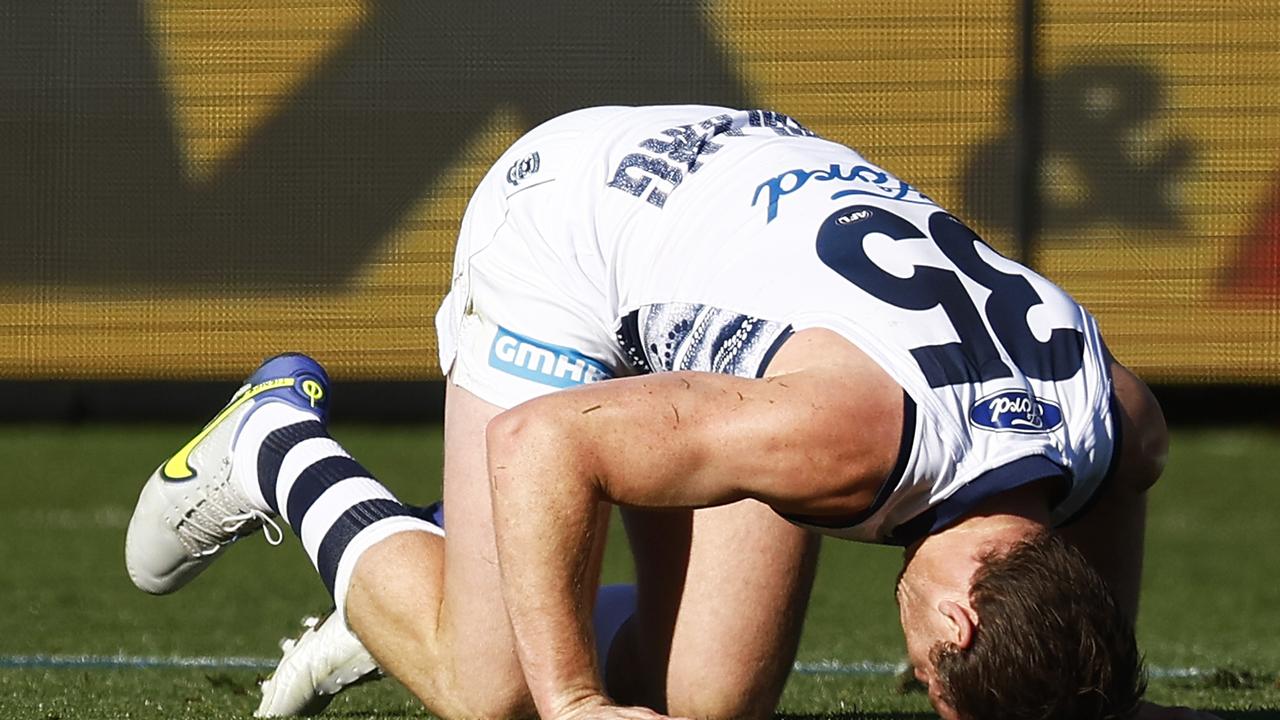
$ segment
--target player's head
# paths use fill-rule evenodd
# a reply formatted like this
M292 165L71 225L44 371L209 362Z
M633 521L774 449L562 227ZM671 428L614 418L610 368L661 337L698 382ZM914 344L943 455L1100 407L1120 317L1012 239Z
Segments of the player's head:
M945 719L1098 719L1123 717L1138 704L1145 687L1145 674L1131 622L1117 605L1103 579L1079 552L1052 533L1042 531L1006 546L981 553L969 587L967 603L942 601L934 613L918 613L909 620L920 627L908 627L908 608L903 608L904 629L918 677L928 685L932 702Z

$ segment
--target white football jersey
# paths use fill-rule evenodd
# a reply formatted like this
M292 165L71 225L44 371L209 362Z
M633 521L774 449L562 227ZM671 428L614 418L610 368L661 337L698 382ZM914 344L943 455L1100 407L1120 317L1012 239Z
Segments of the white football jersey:
M775 349L794 331L820 326L837 332L872 357L904 388L908 413L899 465L869 510L853 518L791 518L827 533L865 541L907 543L952 521L984 497L1034 480L1057 478L1056 519L1063 521L1080 512L1107 474L1115 437L1107 356L1093 318L1065 292L1034 272L1002 256L923 193L843 145L824 140L782 114L704 106L666 106L647 108L595 108L572 113L542 125L513 146L482 184L468 213L502 214L510 251L499 251L486 239L459 249L455 288L441 315L464 316L457 285L465 282L467 302L494 316L487 366L537 381L537 369L516 354L554 353L568 373L582 361L584 382L623 373L693 370L759 377ZM528 310L538 304L513 297L522 292L554 298L564 313ZM454 349L442 328L442 361L448 369Z

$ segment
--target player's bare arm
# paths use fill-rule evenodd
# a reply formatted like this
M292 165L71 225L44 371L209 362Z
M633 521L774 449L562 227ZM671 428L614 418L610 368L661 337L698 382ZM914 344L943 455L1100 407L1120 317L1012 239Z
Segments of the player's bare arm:
M774 359L767 377L752 379L705 373L666 373L607 382L547 396L519 406L491 421L488 432L489 467L503 586L524 671L541 714L549 718L574 716L578 708L597 706L603 695L590 643L590 610L583 592L586 551L593 541L592 508L601 501L650 507L707 507L755 497L782 511L813 515L854 513L868 506L895 461L902 423L902 390L872 361L834 333L810 329L791 338Z
M1131 618L1136 618L1141 580L1147 491L1155 484L1162 472L1167 458L1169 441L1167 427L1158 402L1144 382L1121 364L1113 360L1110 368L1118 409L1113 421L1119 425L1119 454L1114 477L1088 513L1078 521L1062 529L1062 535L1084 553L1107 581L1118 603Z

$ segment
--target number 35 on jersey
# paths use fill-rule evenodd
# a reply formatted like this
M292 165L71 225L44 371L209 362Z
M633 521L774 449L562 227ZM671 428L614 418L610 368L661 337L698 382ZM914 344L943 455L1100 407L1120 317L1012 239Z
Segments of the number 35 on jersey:
M983 258L980 247L991 257L1003 259L977 235L948 212L933 211L924 227L882 207L856 204L835 212L823 222L816 240L817 255L827 266L864 291L886 303L905 310L926 311L941 308L956 337L911 348L911 353L930 385L935 388L966 383L976 384L1014 376L1014 369L1027 378L1057 382L1073 377L1083 366L1084 340L1072 317L1048 318L1052 328L1045 340L1039 339L1030 324L1028 313L1045 302L1031 282L1034 272L1008 261L998 268ZM878 234L895 243L895 256L911 260L913 273L905 277L889 272L868 253L868 239Z

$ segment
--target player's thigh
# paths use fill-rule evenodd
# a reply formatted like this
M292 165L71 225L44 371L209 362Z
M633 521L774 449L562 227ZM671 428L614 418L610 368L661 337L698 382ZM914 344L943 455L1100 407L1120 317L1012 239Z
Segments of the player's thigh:
M504 410L450 381L447 387L444 450L444 506L446 530L443 603L440 616L440 635L451 651L456 684L492 694L510 693L515 689L524 694L524 683L502 594L490 496L485 445L485 429L489 421ZM603 546L594 547L589 567L593 577L598 577ZM598 521L601 525L596 537L604 538L604 526L608 519L607 508L602 508ZM594 587L584 589L584 602L589 602Z
M493 527L485 453L485 426L504 409L485 401L450 381L447 386L444 440L444 508L446 529L443 602L440 612L439 636L451 657L455 685L479 694L500 696L526 692L502 595Z
M787 522L761 503L745 501L726 507L687 512L624 511L636 561L639 598L637 638L640 666L647 675L645 693L676 715L695 717L770 717L793 661L817 561L818 537ZM717 668L709 677L707 667Z

